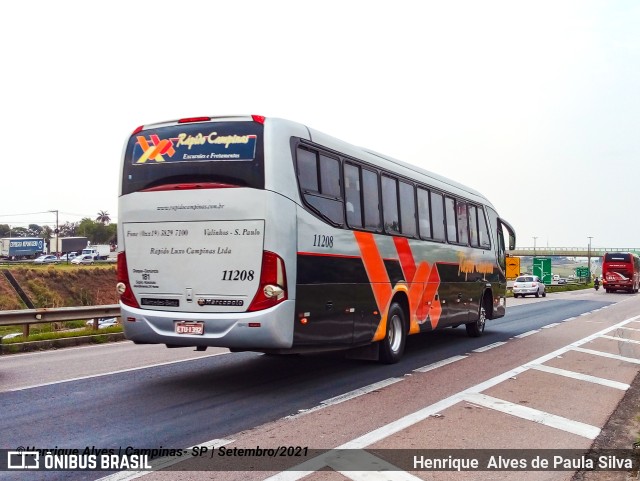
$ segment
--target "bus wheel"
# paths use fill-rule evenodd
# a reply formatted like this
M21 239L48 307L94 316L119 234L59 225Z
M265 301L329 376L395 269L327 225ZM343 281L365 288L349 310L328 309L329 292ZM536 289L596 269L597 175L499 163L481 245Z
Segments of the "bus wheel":
M479 307L479 316L477 320L473 322L465 324L466 330L469 337L479 337L483 334L486 322L486 315L485 300L483 297L483 300Z
M401 358L405 348L407 333L404 317L405 319L404 311L398 303L394 302L390 307L387 320L387 332L385 338L381 341L380 348L380 359L383 363L388 364L397 363Z

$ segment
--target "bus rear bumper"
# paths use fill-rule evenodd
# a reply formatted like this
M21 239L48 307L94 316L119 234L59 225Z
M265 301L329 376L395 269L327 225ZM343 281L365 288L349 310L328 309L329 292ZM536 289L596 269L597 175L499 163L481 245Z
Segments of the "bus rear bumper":
M288 300L269 309L258 312L207 314L169 312L134 308L120 303L122 324L126 338L137 343L152 344L166 344L172 346L199 346L237 348L250 350L271 349L286 349L292 347L295 300ZM177 334L176 329L177 322L194 322L203 324L203 334Z

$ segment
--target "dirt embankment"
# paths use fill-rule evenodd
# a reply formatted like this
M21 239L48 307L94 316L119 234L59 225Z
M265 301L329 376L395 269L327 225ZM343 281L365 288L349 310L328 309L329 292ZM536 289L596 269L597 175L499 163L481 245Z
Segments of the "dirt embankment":
M115 266L84 266L64 268L60 266L45 266L43 267L28 267L6 268L0 269L0 310L28 309L28 307L3 273L8 270L24 293L36 308L71 307L87 305L99 305L116 304L119 300L115 289L116 281L116 275Z

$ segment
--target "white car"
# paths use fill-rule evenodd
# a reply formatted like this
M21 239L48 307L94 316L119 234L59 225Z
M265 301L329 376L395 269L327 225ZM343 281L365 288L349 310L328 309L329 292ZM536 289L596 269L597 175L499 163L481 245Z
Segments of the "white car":
M54 255L42 255L34 260L33 262L36 263L40 264L51 263L55 263L59 261L59 259Z
M518 276L513 285L513 295L515 299L519 296L525 297L527 295L535 295L535 297L546 297L546 292L544 283L540 280L538 276L530 275Z
M61 255L60 260L63 261L70 261L74 259L77 255L75 252L69 252L71 253L66 253L68 254Z
M92 264L94 263L94 259L93 255L89 254L82 254L84 255L77 256L70 262L73 264Z
M101 329L116 326L120 323L118 323L118 318L116 317L112 317L114 318L99 318L98 321L98 328ZM89 327L92 327L94 323L94 319L89 319L91 320L86 321L86 325Z

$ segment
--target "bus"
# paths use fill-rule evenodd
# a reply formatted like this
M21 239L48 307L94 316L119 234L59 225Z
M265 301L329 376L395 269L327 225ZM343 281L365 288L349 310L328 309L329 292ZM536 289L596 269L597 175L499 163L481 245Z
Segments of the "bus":
M504 316L506 307L506 232L511 250L515 247L515 232L483 195L452 180L364 148L357 147L296 122L252 115L248 116L187 118L137 127L126 143L121 164L118 223L117 283L125 336L137 344L160 343L172 347L225 347L233 351L256 351L273 355L343 350L352 358L396 362L402 357L408 335L464 325L468 334L475 337L483 334L486 321Z
M605 253L602 268L602 283L607 293L617 290L625 290L631 293L637 293L640 286L640 259L636 254L628 252L620 252L616 253Z

